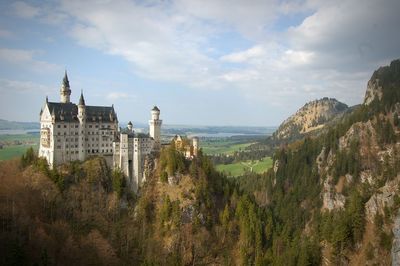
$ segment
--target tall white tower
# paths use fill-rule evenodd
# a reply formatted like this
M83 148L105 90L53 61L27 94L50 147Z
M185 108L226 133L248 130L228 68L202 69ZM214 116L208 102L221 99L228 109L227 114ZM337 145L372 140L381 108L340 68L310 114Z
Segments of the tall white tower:
M61 96L60 102L63 103L70 103L70 98L71 92L68 78L66 70L65 73L62 84L60 91L60 98Z
M193 137L192 140L193 151L193 155L196 156L198 155L199 145L199 138L197 137Z
M78 105L78 118L80 123L79 124L79 160L83 161L86 157L86 143L85 138L86 134L86 110L85 101L83 96L83 92L81 90L81 94Z
M160 113L160 111L158 107L156 106L155 105L151 111L151 120L149 120L149 131L150 137L152 137L155 141L155 147L154 145L155 150L159 150L161 147L161 130L162 120L159 119Z

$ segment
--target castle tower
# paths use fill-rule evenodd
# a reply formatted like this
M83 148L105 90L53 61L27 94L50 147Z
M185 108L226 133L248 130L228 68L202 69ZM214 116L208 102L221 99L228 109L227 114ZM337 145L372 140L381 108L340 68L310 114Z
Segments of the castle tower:
M193 151L193 155L196 156L198 155L199 145L199 138L197 137L193 137L192 140Z
M129 121L127 125L127 127L129 131L129 132L133 132L133 125L131 121Z
M68 78L66 70L65 73L62 84L60 92L60 98L61 96L60 102L63 103L70 103L70 98L71 92Z
M83 96L83 92L81 90L81 93L78 105L78 109L79 129L79 160L83 161L86 157L86 143L85 139L86 133L86 110L85 101Z
M161 147L161 130L162 120L159 119L160 113L160 111L158 107L156 106L155 105L151 111L151 120L149 120L149 131L150 137L152 137L153 138L155 142L154 147L155 150L159 150Z

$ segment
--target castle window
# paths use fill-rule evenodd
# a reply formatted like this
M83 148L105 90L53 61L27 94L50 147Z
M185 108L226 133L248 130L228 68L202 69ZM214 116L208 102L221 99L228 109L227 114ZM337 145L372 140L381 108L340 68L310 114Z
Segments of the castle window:
M96 125L95 128L98 128L98 125Z
M75 125L75 128L78 128L78 125Z
M59 128L62 126L58 125L56 126Z
M92 128L92 125L89 125L89 128Z
M66 154L68 154L68 151L66 151Z
M66 148L68 148L68 145L66 145ZM67 153L68 153L68 152L67 151Z
M60 135L60 132L58 132L57 135Z
M65 126L64 124L64 128L67 128L66 124Z

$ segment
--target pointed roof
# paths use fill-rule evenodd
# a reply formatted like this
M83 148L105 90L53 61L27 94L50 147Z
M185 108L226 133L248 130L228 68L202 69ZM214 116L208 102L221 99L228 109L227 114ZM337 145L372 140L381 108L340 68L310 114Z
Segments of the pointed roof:
M130 125L133 125L131 121L129 121L128 123L128 127Z
M83 94L83 90L81 90L81 95L80 96L78 105L85 105L85 102Z
M159 112L160 111L158 107L156 106L154 106L152 110L153 111L158 111Z
M70 88L69 82L67 74L67 72L65 69L65 74L63 80L63 87L66 88Z

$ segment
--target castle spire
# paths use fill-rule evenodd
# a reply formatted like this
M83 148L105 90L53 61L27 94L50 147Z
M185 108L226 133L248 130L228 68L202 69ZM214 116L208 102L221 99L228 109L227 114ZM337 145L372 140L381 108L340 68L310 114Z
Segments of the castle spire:
M85 104L85 102L83 94L83 90L81 90L81 93L79 101L79 105L80 105L84 106Z
M63 87L68 88L70 88L69 82L67 74L67 72L65 69L65 74L63 80Z
M71 93L70 86L67 74L67 73L66 69L65 72L61 87L60 92L61 99L61 103L70 103L70 97Z

